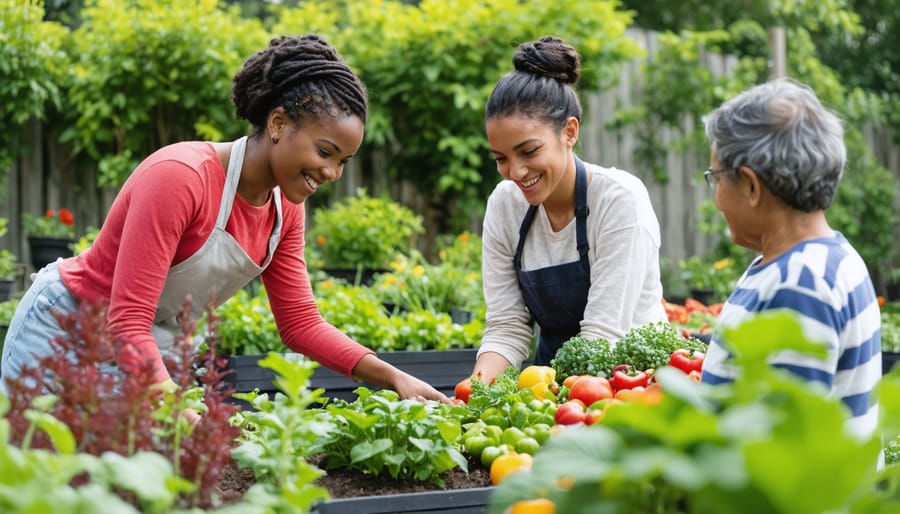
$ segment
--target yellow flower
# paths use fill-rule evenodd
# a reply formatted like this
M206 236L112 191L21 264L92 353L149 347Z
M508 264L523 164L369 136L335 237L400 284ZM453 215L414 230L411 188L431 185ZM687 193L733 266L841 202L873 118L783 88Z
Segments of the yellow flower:
M318 235L316 239L317 244L321 246L324 246L327 241L327 240L324 235Z
M398 279L399 280L396 276L392 275L388 275L385 279L384 284L387 286L392 286L398 283Z
M446 260L447 256L447 252L444 250L440 250L438 255L440 260Z
M424 267L421 265L417 265L413 268L412 272L415 277L418 278L422 277L424 275L425 271Z
M322 288L328 290L328 289L332 289L334 286L334 282L330 280L325 280L320 284Z
M716 270L721 270L731 265L731 258L725 258L718 261L717 261L713 264L713 268Z
M394 270L399 272L404 270L405 268L405 263L401 263L396 261L392 261L390 264L390 268Z

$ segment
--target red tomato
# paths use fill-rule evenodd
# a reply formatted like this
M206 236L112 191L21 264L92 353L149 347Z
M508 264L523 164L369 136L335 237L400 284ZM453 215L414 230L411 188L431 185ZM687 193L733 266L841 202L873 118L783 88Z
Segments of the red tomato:
M602 377L585 375L580 377L572 384L569 394L569 400L574 399L579 400L586 405L590 405L599 400L613 398L614 394L611 386L608 380Z
M580 400L569 400L560 405L557 409L555 416L555 423L562 425L572 425L584 421L586 417L585 406Z
M470 396L472 392L471 379L472 378L468 378L456 384L454 394L456 398L466 403L467 403Z

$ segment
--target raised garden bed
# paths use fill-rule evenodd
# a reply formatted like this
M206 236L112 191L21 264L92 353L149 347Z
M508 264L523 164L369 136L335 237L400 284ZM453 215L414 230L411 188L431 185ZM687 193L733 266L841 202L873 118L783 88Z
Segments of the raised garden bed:
M323 503L313 509L312 514L388 514L393 513L416 514L482 514L487 512L489 497L493 487L479 487L481 488L433 491L376 496L364 496L353 498L338 498Z
M436 351L402 351L378 353L379 358L428 383L446 395L452 395L458 382L471 374L475 361L477 348ZM228 357L228 369L233 371L226 376L226 380L239 392L248 392L258 389L260 393L274 393L276 389L273 383L274 373L270 370L259 366L257 362L266 356L263 355L237 355ZM311 389L324 388L326 397L351 401L356 399L355 389L362 385L377 391L379 387L369 384L357 382L323 367L317 367L309 383Z

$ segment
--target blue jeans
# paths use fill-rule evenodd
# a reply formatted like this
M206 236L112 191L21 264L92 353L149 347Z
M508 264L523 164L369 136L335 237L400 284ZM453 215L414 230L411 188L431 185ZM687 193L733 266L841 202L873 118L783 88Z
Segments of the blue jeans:
M65 314L77 311L79 304L61 281L57 262L46 266L32 276L32 284L20 301L8 328L0 361L0 392L6 393L5 379L18 377L23 366L36 366L40 358L53 352L50 341L65 334L52 313L54 311Z

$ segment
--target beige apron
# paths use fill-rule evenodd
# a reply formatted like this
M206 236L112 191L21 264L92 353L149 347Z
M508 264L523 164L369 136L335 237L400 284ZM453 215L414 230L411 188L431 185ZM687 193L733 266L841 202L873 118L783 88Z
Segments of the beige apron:
M223 303L254 278L260 275L269 264L279 242L282 225L282 207L280 190L276 187L272 192L276 207L276 221L268 242L268 251L262 266L256 264L225 229L232 209L240 177L247 140L246 135L233 143L223 192L215 227L209 237L197 252L170 269L158 303L152 331L160 350L168 350L174 341L175 336L182 333L178 319L187 295L191 296L191 316L196 320L204 313L210 300L217 306Z

